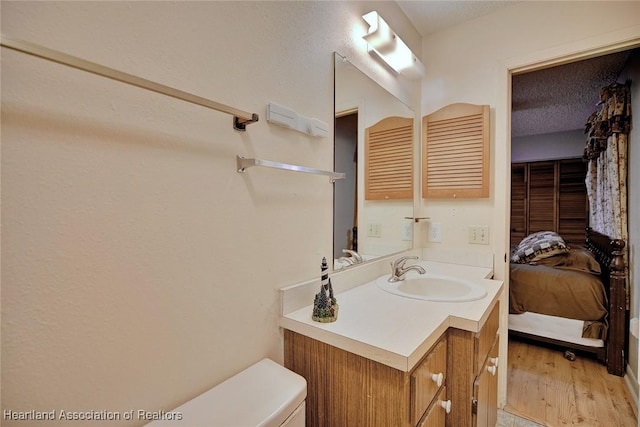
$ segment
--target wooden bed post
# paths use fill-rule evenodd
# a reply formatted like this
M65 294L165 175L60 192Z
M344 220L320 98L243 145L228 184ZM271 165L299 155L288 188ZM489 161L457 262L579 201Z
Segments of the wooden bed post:
M608 294L608 333L605 346L607 371L611 374L619 376L624 376L626 369L629 324L627 283L627 268L624 255L625 241L620 239L613 239L588 227L586 231L587 236L586 243L587 247L596 257L602 268L602 279Z
M626 334L626 326L628 322L627 316L626 271L623 252L626 243L622 240L616 239L610 242L612 249L612 258L609 266L610 270L609 297L609 332L607 351L607 369L609 373L614 375L623 376L626 369L626 356L625 351L628 338Z

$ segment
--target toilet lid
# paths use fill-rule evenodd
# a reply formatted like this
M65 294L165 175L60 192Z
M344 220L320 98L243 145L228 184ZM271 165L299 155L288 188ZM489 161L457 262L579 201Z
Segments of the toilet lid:
M147 426L157 427L166 426L199 427L276 427L281 425L286 419L306 398L306 379L271 360L266 358L215 387L167 413L166 419L150 422Z

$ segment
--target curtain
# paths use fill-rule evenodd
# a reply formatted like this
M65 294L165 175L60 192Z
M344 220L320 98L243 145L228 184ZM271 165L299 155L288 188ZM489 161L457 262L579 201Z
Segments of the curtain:
M631 119L630 80L626 84L615 83L601 89L598 110L589 117L586 127L587 142L583 156L588 163L586 180L587 194L589 201L590 214L589 223L590 227L612 238L627 240L628 236L627 223L627 155L628 135L630 131Z

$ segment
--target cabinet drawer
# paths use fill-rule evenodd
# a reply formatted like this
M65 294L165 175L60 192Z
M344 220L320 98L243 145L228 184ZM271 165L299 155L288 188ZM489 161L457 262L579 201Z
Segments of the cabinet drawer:
M485 323L481 331L476 335L475 356L475 374L477 375L481 370L498 333L499 319L499 303L496 303Z
M410 376L411 400L411 417L412 425L416 425L446 380L447 350L447 340L445 335L432 349Z
M445 407L442 403L446 398L446 387L443 387L441 391L438 394L431 407L428 411L424 418L417 427L444 427L446 423L446 415L447 413Z

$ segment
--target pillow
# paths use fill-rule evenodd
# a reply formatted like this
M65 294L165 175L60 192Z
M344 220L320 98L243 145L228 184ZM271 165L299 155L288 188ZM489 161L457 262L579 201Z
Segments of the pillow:
M523 239L519 244L512 255L511 261L515 263L527 263L550 257L556 255L569 252L569 247L562 238L557 233L550 231L543 231L531 234Z
M578 249L574 248L567 253L532 262L529 264L541 265L563 269L576 270L598 275L601 274L601 267L593 253L585 249Z

